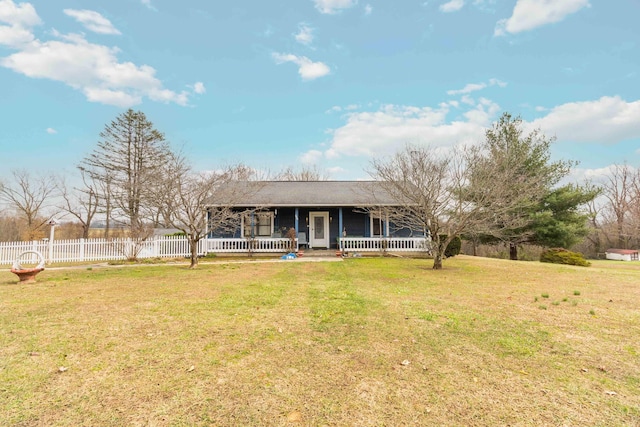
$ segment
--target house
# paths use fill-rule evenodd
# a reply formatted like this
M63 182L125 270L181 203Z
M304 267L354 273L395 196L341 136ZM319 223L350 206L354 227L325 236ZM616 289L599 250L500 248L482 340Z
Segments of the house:
M401 250L417 249L417 245L425 246L425 234L423 230L412 230L394 225L388 215L388 208L398 206L397 200L376 181L263 181L253 182L242 181L229 183L227 188L219 192L223 196L208 204L208 209L231 205L235 212L241 213L239 226L232 232L220 233L211 230L209 239L250 239L258 241L254 246L259 245L277 251L278 245L268 244L286 237L288 231L293 228L299 244L315 249L337 248L343 251L353 249L376 251L389 248Z
M606 259L614 260L631 261L639 261L639 250L617 249L608 249L605 253Z

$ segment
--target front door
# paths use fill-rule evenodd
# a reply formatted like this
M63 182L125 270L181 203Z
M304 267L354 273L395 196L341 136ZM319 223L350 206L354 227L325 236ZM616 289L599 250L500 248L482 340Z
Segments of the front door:
M309 212L309 220L310 236L309 243L310 247L314 247L329 248L329 212Z

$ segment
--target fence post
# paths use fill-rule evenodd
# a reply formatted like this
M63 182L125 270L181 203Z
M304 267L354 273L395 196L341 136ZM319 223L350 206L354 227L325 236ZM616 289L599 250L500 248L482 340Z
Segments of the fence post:
M84 238L80 238L79 241L79 257L80 261L84 261L85 251L85 240Z

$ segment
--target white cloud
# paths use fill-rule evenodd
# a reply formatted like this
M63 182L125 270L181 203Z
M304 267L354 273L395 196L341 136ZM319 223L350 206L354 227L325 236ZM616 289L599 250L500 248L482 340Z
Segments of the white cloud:
M494 120L500 109L498 105L486 99L481 99L476 106L468 111L459 119L447 121L450 105L442 104L437 108L391 105L386 105L374 112L358 112L347 115L347 124L333 131L331 145L325 153L326 158L334 158L345 156L376 156L393 153L408 143L425 144L435 148L445 148L460 144L474 144L482 140L486 127Z
M446 150L455 145L472 145L483 141L486 129L499 117L501 109L499 105L486 98L473 99L464 94L462 102L454 104L445 101L435 108L397 105L383 105L375 111L353 111L348 113L345 107L335 107L330 110L342 113L346 123L328 132L329 137L328 146L323 152L325 158L385 156L403 148L407 143L427 145L435 150ZM616 96L602 98L592 101L565 103L549 110L544 117L530 122L524 122L524 131L529 131L539 128L547 136L557 136L559 141L610 144L631 140L640 139L640 100L628 102ZM607 172L603 170L581 170L570 178L594 178ZM320 156L316 150L312 150L314 156Z
M506 87L507 85L507 83L495 78L491 78L489 81L489 85L492 86Z
M357 4L357 0L313 0L315 4L316 9L318 9L321 13L326 14L333 14L337 13L342 10L350 8Z
M141 0L141 3L145 6L151 10L156 11L158 10L152 5L151 0Z
M49 134L57 134L57 131L55 129L51 128L47 128L46 131Z
M298 72L303 80L311 80L328 75L330 72L330 68L325 64L321 62L312 62L309 58L302 56L298 56L291 54L287 54L273 53L272 55L277 64L288 62L292 62L299 66Z
M339 112L346 111L354 111L362 107L358 104L350 104L344 107L340 106L334 106L325 112L327 113Z
M370 15L372 13L373 9L371 5L370 4L366 4L364 9L365 15Z
M197 94L202 94L206 93L206 89L203 83L201 82L196 82L193 87L194 92Z
M41 24L41 21L34 7L29 3L21 3L17 5L11 0L0 0L0 22L27 27L32 27Z
M108 34L117 35L121 34L120 31L116 29L110 21L99 13L91 10L64 9L64 13L69 16L74 18L89 30L101 34Z
M562 21L565 17L582 9L590 6L589 0L518 0L513 10L512 17L498 21L494 33L495 36L501 36L507 33L514 34L530 30L544 25Z
M336 166L332 167L326 168L326 170L331 176L338 175L342 174L347 171L347 170L339 166Z
M148 65L137 66L131 62L122 62L118 60L119 49L88 42L83 35L73 34L62 35L54 31L52 35L58 39L42 41L35 38L29 26L41 23L33 8L24 4L17 6L10 0L0 0L0 21L9 23L12 27L0 27L0 43L18 51L0 59L0 65L32 78L41 78L62 82L83 93L89 101L124 107L128 107L141 103L144 97L156 101L186 105L188 101L188 94L184 91L178 93L164 88L162 82L155 76L156 70ZM9 32L9 37L2 38Z
M464 5L464 0L450 0L450 1L441 5L440 4L439 10L442 12L446 13L459 11Z
M540 128L546 135L556 135L559 140L564 141L587 142L598 142L606 144L611 144L626 140L640 138L640 100L628 102L618 96L610 97L606 96L594 101L588 101L567 103L554 108L545 116L530 123L532 128Z
M84 87L82 90L85 95L90 102L95 102L125 108L142 103L142 96L131 94L121 90L115 90L92 87Z
M481 90L485 88L490 86L494 86L505 87L507 83L497 79L493 78L487 83L473 83L467 84L464 88L456 90L451 90L447 91L447 95L465 95L475 91Z
M306 45L310 45L313 41L314 37L313 33L314 29L304 23L299 24L299 29L298 33L294 34L295 40L300 43Z
M317 164L323 158L323 154L321 151L317 150L310 150L307 152L302 154L299 159L300 159L301 163L308 165Z
M483 83L477 83L479 84L471 83L466 85L465 86L465 87L461 89L455 90L448 90L447 93L449 95L453 95L466 94L483 89L487 87L487 84Z
M11 0L0 0L0 44L12 48L18 48L33 41L34 37L30 29L35 26L41 24L41 21L33 6L28 3L21 3L17 5Z
M30 43L35 39L31 31L22 27L18 25L7 26L5 25L0 25L0 45L4 45L11 48L19 48Z

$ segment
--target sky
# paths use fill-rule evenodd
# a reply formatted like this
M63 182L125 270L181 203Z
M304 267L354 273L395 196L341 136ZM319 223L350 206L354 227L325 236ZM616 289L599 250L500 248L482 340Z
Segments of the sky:
M552 145L552 159L579 161L572 177L579 179L605 173L611 164L626 162L638 168L640 161L640 0L187 0L36 0L30 1L0 0L0 177L8 177L12 169L73 174L78 163L93 150L105 125L129 108L143 111L176 150L181 150L197 170L210 170L240 162L259 170L277 172L285 168L317 168L334 180L367 179L372 158L384 158L411 143L438 149L482 142L486 129L505 112L522 117L528 130L537 128L557 141Z

